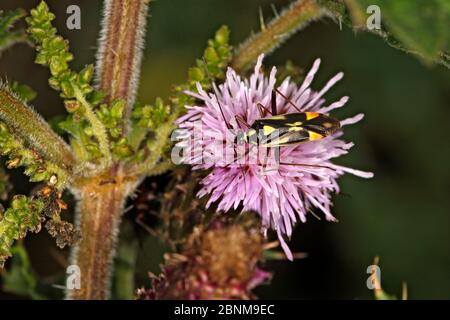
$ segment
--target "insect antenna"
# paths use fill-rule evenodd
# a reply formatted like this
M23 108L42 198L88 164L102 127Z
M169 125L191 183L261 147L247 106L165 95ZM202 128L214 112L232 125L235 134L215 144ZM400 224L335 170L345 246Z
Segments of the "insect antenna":
M274 89L273 91L272 89L271 96L271 107L272 111L271 114L275 116L276 115L277 115L276 97L276 95ZM267 161L268 161L270 153L270 149L272 148L267 148L266 151L266 157ZM264 169L264 166L263 167Z
M282 93L276 88L274 88L274 91L280 95L292 106L299 112L302 112L287 96Z
M286 163L280 162L280 165L285 165L298 166L309 167L324 168L332 170L334 170L334 168L328 166L320 165L310 164L292 163Z

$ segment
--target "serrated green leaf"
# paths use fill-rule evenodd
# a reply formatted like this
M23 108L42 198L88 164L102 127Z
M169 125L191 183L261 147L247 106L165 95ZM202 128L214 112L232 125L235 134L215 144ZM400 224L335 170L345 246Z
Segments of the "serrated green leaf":
M15 10L4 13L0 10L0 52L6 49L16 43L21 42L26 42L26 36L22 30L14 31L9 30L14 26L12 25L27 14L23 9L17 9Z
M23 84L21 84L16 81L15 81L11 84L10 88L14 93L18 95L19 98L23 101L27 102L31 101L36 97L36 93L30 86Z
M358 10L364 10L370 5L376 5L380 7L382 23L386 26L387 30L405 46L410 51L419 55L427 63L438 60L441 52L447 51L450 40L450 2L443 0L411 1L409 0L357 0L359 4ZM355 6L349 6L349 9L355 10ZM363 13L368 16L364 11Z
M3 289L7 292L23 296L31 297L32 299L39 300L45 299L46 298L37 292L37 280L31 266L28 255L25 248L21 245L16 245L11 250L13 256L9 270L2 274L3 285Z

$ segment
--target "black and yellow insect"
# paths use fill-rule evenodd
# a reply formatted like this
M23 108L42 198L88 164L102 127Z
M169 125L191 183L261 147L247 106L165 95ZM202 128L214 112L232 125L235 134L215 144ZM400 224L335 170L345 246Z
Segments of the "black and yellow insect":
M300 112L298 113L291 113L283 115L278 115L256 120L249 129L243 136L243 140L248 143L256 144L262 147L270 147L291 145L321 139L334 133L340 128L340 122L332 117L316 112Z
M248 130L242 134L239 140L263 147L271 147L292 145L310 141L318 140L333 134L342 127L337 119L321 113L315 112L302 112L286 97L282 93L275 89L272 95L272 112L263 106L258 104L262 116L267 111L271 116L255 120ZM276 111L275 92L281 95L292 105L300 112L277 115ZM242 120L236 119L242 123Z

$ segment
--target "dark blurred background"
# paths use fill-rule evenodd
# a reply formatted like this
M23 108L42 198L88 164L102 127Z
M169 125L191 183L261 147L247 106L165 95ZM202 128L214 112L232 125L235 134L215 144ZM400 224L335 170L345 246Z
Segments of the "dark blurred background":
M400 296L402 281L407 282L411 299L450 299L450 144L448 131L450 120L450 71L441 66L427 67L414 57L389 47L380 38L366 33L355 33L347 27L341 28L331 20L323 20L312 24L292 38L264 62L268 65L282 64L288 59L307 70L317 56L322 58L322 66L312 88L321 88L331 76L342 70L346 76L326 97L331 99L346 95L352 97L346 107L335 113L340 119L361 112L367 116L361 123L346 129L345 138L356 143L352 152L336 162L356 168L375 172L375 179L365 180L348 175L340 179L343 195L334 196L334 213L340 223L330 223L310 217L308 222L297 226L291 245L294 251L308 253L308 258L293 262L271 261L266 267L276 273L271 286L258 288L257 293L262 298L288 298L367 299L373 296L366 286L366 269L377 254L380 258L382 287L388 292ZM139 92L140 102L152 102L156 96L167 97L173 84L181 83L185 79L187 70L202 53L207 41L222 24L230 26L232 43L238 44L253 31L259 30L259 7L267 18L273 16L271 4L280 9L289 2L277 0L266 1L254 0L238 1L216 0L159 0L151 4L146 46ZM56 13L59 32L69 40L76 58L72 66L75 70L94 61L102 1L48 0L51 10ZM39 95L33 102L34 107L48 119L65 112L56 92L47 86L48 70L33 63L34 51L23 43L4 53L0 60L0 77L30 85ZM25 241L35 272L48 283L60 281L56 274L63 274L68 252L59 250L45 231L37 235L30 235ZM164 248L153 238L147 235L139 248L136 271L137 285L148 284L147 271L158 273ZM69 4L79 4L82 14L82 30L69 31L65 26L66 9ZM0 9L29 8L37 5L38 1L1 0ZM16 192L28 192L30 185L19 171L13 174ZM16 296L0 292L0 297L12 298ZM59 289L53 288L49 295L56 296Z

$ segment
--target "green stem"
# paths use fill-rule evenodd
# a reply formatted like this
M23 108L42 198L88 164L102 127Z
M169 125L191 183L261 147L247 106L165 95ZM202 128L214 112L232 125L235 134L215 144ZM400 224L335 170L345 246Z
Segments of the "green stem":
M269 54L297 31L303 28L311 22L320 18L326 15L327 11L320 6L313 0L297 0L274 19L257 34L251 37L237 48L233 59L231 65L236 70L244 71L254 63L260 54L264 53Z
M109 140L107 134L106 128L99 119L92 109L90 105L86 100L80 89L76 87L74 87L75 96L77 100L81 103L84 108L85 116L92 126L93 132L97 138L100 146L100 149L105 158L105 166L109 166L112 162L112 158L109 145Z

